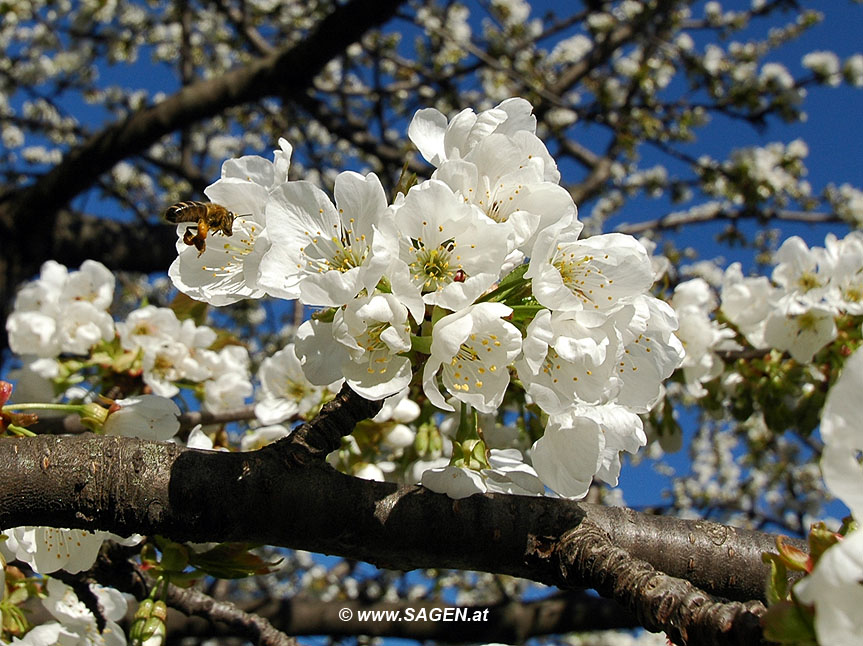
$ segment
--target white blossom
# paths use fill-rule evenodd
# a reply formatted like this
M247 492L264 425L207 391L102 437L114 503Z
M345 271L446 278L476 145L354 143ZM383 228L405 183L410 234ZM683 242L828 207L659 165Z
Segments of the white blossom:
M261 383L258 401L255 406L255 415L262 424L271 425L287 420L295 415L306 415L322 402L323 389L310 383L306 377L299 359L296 354L294 344L289 344L284 348L264 359L257 373Z
M520 495L544 495L545 487L533 467L526 463L522 454L518 449L511 448L509 449L491 449L488 453L489 468L481 469L481 474L485 479L487 491Z
M169 275L177 289L196 299L218 306L229 304L247 298L260 298L265 292L258 284L261 261L270 244L264 230L265 214L270 193L286 181L292 148L284 139L279 139L280 149L274 152L273 163L257 155L228 160L222 165L221 178L204 190L208 198L230 210L234 214L231 237L218 233L211 235L203 253L183 242L182 237L189 224L179 224L177 246L178 256L169 269Z
M815 630L820 644L851 644L859 642L863 629L863 617L860 612L863 601L863 530L857 528L821 555L813 571L794 586L793 591L799 601L815 606ZM830 390L822 413L821 432L824 442L821 466L827 488L848 506L858 524L863 516L863 470L858 457L863 447L863 432L859 424L859 399L863 383L863 353L859 349L847 360L838 380Z
M323 192L311 183L302 181L285 183L274 192L267 208L267 228L271 246L262 260L260 282L271 295L289 299L300 298L305 305L328 306L344 305L363 290L372 292L395 254L395 241L392 237L384 190L376 175L370 174L364 177L354 172L344 172L337 176L335 184L335 207Z
M125 617L127 606L126 598L115 589L92 585L90 589L97 600L100 612L105 623L104 628L100 629L97 621L91 610L80 601L71 588L57 579L49 578L46 587L48 594L42 601L43 607L63 625L58 636L58 644L62 646L125 646L126 640L124 630L116 623Z
M516 364L518 375L532 399L548 414L562 413L576 403L597 404L610 400L618 394L621 385L616 373L619 355L622 351L620 335L607 315L595 311L577 312L553 312L542 309L529 324L523 344L523 356Z
M685 352L675 333L678 327L678 318L669 304L646 294L641 294L632 299L613 314L615 325L621 332L623 352L617 367L618 375L621 381L621 389L615 401L635 412L646 413L660 400L663 390L663 383L683 361Z
M437 493L442 493L453 499L461 499L477 493L484 493L488 490L486 484L480 473L471 469L449 465L442 467L436 467L425 470L422 474L421 484L428 489Z
M291 430L282 425L277 424L257 428L249 431L242 436L240 449L243 451L250 451L258 449L289 435Z
M820 81L824 82L832 86L838 85L841 79L840 74L840 64L838 56L834 53L829 51L814 51L805 55L802 60L802 65L812 71Z
M855 87L863 87L863 54L856 54L847 58L843 66L843 75L848 83Z
M530 252L530 241L535 232L563 219L574 219L576 208L568 191L557 184L559 173L541 141L530 132L520 131L513 135L493 134L481 140L464 158L444 161L435 172L433 178L443 181L462 197L464 201L475 205L494 222L504 229L510 242L509 251L517 248L524 252Z
M395 215L398 228L400 262L407 266L409 286L393 282L393 293L401 299L411 299L411 292L422 294L423 302L456 311L471 304L498 279L508 251L508 232L499 228L476 207L463 201L445 183L432 179L413 187L398 208Z
M7 529L3 532L9 539L0 543L0 547L12 558L23 561L40 574L48 574L61 569L73 574L88 569L92 566L105 539L113 536L105 532L93 532L77 529L62 529L47 527L29 527L24 526Z
M85 261L80 270L69 272L66 267L54 261L48 261L42 265L40 277L24 286L16 296L15 306L6 324L11 349L18 354L51 357L64 353L87 355L92 345L109 340L114 337L114 321L105 310L111 305L114 288L114 276L103 264L93 261Z
M551 309L572 311L587 310L607 312L619 308L626 298L645 292L653 282L652 266L643 246L630 236L615 233L593 236L584 240L577 239L581 227L561 227L551 226L538 236L526 277L532 279L533 293L539 303Z
M834 311L820 306L814 306L799 314L785 314L781 311L772 311L765 322L764 341L770 347L786 351L797 361L805 364L812 360L813 355L835 338L837 334Z
M109 435L119 435L157 441L165 441L171 438L179 431L180 425L179 420L180 410L176 403L167 398L156 395L141 395L115 401L103 426L104 432Z
M295 352L301 363L304 374L311 384L318 386L326 386L342 380L341 366L350 359L349 349L343 344L333 342L332 322L327 322L311 319L301 324L297 330L295 341Z
M376 294L351 301L345 308L337 311L332 328L334 339L348 348L349 360L342 363L342 373L350 387L363 397L373 400L383 399L399 392L408 386L412 376L411 360L404 355L411 347L407 308L392 294Z
M701 278L695 278L677 285L671 300L671 304L677 315L679 326L676 334L685 349L685 355L682 366L688 390L695 397L703 396L706 392L701 384L713 379L722 373L724 364L714 350L734 348L730 340L735 336L734 331L717 323L710 315L718 306L717 300L706 281Z
M454 408L444 400L438 385L438 373L441 372L441 381L444 387L452 396L482 412L493 412L500 405L510 380L508 367L521 350L521 335L515 327L502 319L511 313L511 308L499 303L478 303L458 312L441 318L433 328L431 353L423 369L423 388L430 401L439 408L450 411Z
M859 406L860 394L863 390L863 351L857 350L846 361L840 376L829 392L822 413L820 430L825 444L821 464L822 473L829 490L846 504L857 521L863 521L863 467L857 458L863 447L863 430L859 423Z
M519 131L536 132L536 119L532 114L532 106L525 99L513 98L504 101L494 108L477 114L472 109L465 109L450 120L436 109L430 108L419 110L414 116L408 129L408 135L425 159L434 166L438 166L447 159L460 158L468 154L478 142L494 132L509 135Z
M825 551L819 559L814 571L794 586L794 593L800 602L815 605L815 630L819 644L859 644L863 628L863 619L859 610L863 605L863 561L863 530L858 529Z
M551 489L562 496L572 498L583 498L589 489L593 477L602 464L602 457L605 446L605 437L598 423L590 418L569 413L560 417L550 417L542 437L534 443L531 452L532 464L542 482Z
M764 348L768 346L764 337L767 318L772 310L773 299L777 297L778 291L770 282L767 277L743 277L740 263L733 263L727 268L721 290L721 309L731 323L737 327L751 345L756 348Z

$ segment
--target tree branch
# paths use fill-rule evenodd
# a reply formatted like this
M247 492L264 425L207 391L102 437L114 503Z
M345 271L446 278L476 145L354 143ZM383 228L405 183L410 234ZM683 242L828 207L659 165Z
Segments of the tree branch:
M584 521L557 541L553 550L559 560L561 575L570 586L589 585L605 596L616 600L636 614L641 624L649 630L665 632L674 643L704 646L720 646L730 643L755 646L761 643L760 617L767 611L760 601L723 603L712 599L688 581L662 574L646 561L633 558L629 552L613 545L608 535L590 521ZM538 545L534 553L544 554L545 549Z
M231 602L217 600L194 588L184 589L170 584L168 591L167 604L189 616L196 616L226 624L233 634L240 634L249 638L253 643L268 646L296 646L298 642L277 629L266 619L257 614L243 611Z
M486 494L455 501L420 487L367 481L344 475L310 458L286 464L279 442L254 452L228 453L184 449L174 444L84 434L80 436L5 439L0 444L0 527L43 525L107 530L119 534L161 534L179 541L237 541L267 544L341 555L399 571L427 567L487 571L518 576L545 583L566 585L552 560L526 560L528 545L539 536L554 541L587 519L603 530L617 546L673 576L681 577L714 594L741 600L762 599L766 568L760 560L761 552L775 549L772 535L707 522L650 516L633 511L549 498Z
M286 458L289 463L295 460L302 464L310 460L323 461L327 455L341 446L341 438L351 433L358 422L375 416L381 409L383 401L370 401L358 395L345 383L336 397L323 406L316 418L294 430L289 437L273 445L273 450L278 451Z
M529 602L508 601L499 604L456 606L428 601L366 602L355 600L321 601L306 599L281 599L255 606L254 613L266 618L277 628L288 635L326 635L330 637L360 635L455 643L476 642L522 643L532 637L579 631L635 628L639 625L633 616L613 601L595 597L581 591ZM168 636L171 641L189 636L213 635L209 626L202 630L201 621L189 621L181 625L169 626ZM428 617L438 613L448 612L453 621L408 621L407 610L413 611L415 618L421 611ZM359 620L359 612L379 612L376 620ZM343 609L351 610L351 618L346 620L337 613ZM472 620L462 621L459 617L465 616Z
M653 220L629 224L623 224L617 227L616 231L633 235L638 235L653 231L677 229L684 226L724 220L733 222L745 219L757 219L765 221L776 220L814 224L821 223L833 223L842 222L842 218L833 213L788 210L766 207L762 209L750 208L732 209L721 208L700 210L696 209L691 212L672 213Z
M196 589L184 589L169 583L165 601L168 606L178 610L189 617L199 617L211 622L219 621L226 626L228 634L240 635L261 646L296 646L297 642L279 630L265 617L244 610L233 603L216 599ZM127 548L115 547L102 551L93 567L88 571L75 575L71 575L61 572L54 574L70 585L89 583L111 586L122 592L129 593L140 601L147 597L149 592L145 576L138 567L127 559Z
M352 0L344 4L338 4L333 12L319 23L311 34L297 45L278 51L267 57L218 76L189 85L158 104L135 113L120 123L115 123L67 154L58 165L21 193L11 213L4 216L16 221L22 209L29 215L33 199L38 197L42 213L50 214L66 204L118 161L144 150L163 136L202 119L219 114L229 107L288 92L300 93L310 86L315 75L330 61L369 30L383 23L393 15L403 0Z

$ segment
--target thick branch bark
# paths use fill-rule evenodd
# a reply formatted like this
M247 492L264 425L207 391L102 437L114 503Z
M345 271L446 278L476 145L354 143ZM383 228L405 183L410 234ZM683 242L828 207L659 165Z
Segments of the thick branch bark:
M590 521L585 521L558 540L552 549L558 556L561 573L570 586L587 585L594 587L603 595L613 598L634 611L642 625L653 631L664 631L674 643L704 646L720 646L731 643L743 646L761 644L760 618L767 609L758 601L724 603L716 601L687 581L664 574L645 561L633 558L629 552L612 544L608 535ZM542 545L535 549L541 554L546 551Z
M177 255L175 247L177 236L175 227L159 225L142 225L138 222L126 222L93 216L83 215L62 209L58 212L54 231L49 236L51 245L46 258L40 258L40 262L50 258L71 267L77 267L83 259L94 258L115 270L147 273L160 269L165 272ZM19 229L20 235L25 229Z
M184 449L176 445L86 434L73 437L50 436L0 441L0 527L47 525L107 530L120 534L162 534L181 541L248 541L347 556L396 570L436 567L505 573L555 585L565 584L553 560L528 558L528 548L540 537L552 543L587 519L604 531L615 545L670 575L683 578L712 593L739 600L762 599L765 571L760 552L774 549L772 536L707 522L648 516L637 512L557 499L487 494L456 501L416 486L405 487L356 479L314 462L287 460L280 443L249 453L220 453Z

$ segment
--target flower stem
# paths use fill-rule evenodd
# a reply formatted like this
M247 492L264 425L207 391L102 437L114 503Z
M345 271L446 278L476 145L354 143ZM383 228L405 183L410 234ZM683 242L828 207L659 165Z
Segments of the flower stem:
M8 404L0 408L3 412L12 411L35 410L52 410L63 411L73 413L80 413L84 411L84 405L80 404L65 404L43 403L21 403L19 404Z

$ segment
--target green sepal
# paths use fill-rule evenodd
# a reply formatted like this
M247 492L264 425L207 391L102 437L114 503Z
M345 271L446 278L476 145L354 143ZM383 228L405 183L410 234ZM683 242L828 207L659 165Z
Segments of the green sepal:
M496 288L481 298L479 302L506 302L509 300L519 300L530 293L530 281L524 278L524 276L530 265L526 264L522 264L514 269L501 280Z
M767 641L796 646L817 646L811 612L796 605L790 601L781 601L769 607L766 613L762 616L763 636Z
M789 593L787 577L787 569L781 557L777 554L764 552L762 555L762 561L769 565L771 570L767 582L765 595L769 606L782 601L787 601Z
M809 550L810 550L811 568L815 565L826 550L836 544L841 539L840 535L828 529L824 522L819 522L812 525L808 538Z
M430 355L431 351L432 336L424 336L410 335L411 343L411 350L426 355Z
M807 572L811 571L811 564L810 555L803 551L785 543L786 537L780 535L776 537L776 545L779 553L779 557L788 569L795 571Z

